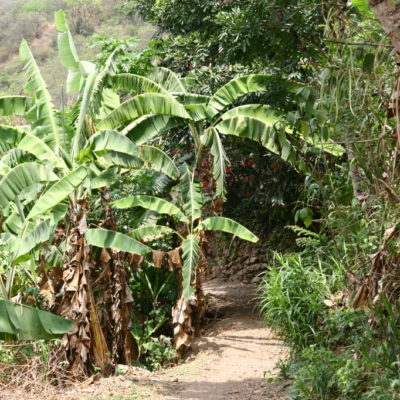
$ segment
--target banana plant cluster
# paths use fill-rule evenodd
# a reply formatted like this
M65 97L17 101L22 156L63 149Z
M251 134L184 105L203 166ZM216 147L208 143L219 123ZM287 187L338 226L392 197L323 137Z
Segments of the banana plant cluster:
M79 58L64 14L59 11L56 15L60 61L68 69L67 92L78 94L78 100L66 110L56 108L37 64L26 42L21 43L20 54L25 67L27 82L25 88L26 96L0 97L0 116L24 115L28 123L23 126L0 126L0 204L2 211L1 245L8 262L3 261L4 274L0 279L2 298L10 298L16 271L30 271L40 258L42 263L61 266L64 272L59 313L75 320L75 327L68 337L71 342L69 357L72 366L85 368L92 345L106 342L103 333L94 331L93 325L97 318L90 281L91 259L86 245L141 255L147 255L152 249L143 243L146 237L156 234L176 234L181 241L182 267L181 303L188 302L196 292L196 271L202 258L201 237L206 230L220 230L253 242L258 240L250 231L233 221L222 217L202 218L203 199L200 185L197 181L197 167L205 148L213 155L213 173L216 183L216 196L225 196L224 178L227 160L223 144L223 134L253 139L290 162L295 152L291 131L284 127L283 116L265 105L255 104L233 107L236 101L244 95L265 90L268 75L251 75L234 79L210 97L192 93L192 80L179 77L167 69L155 67L148 76L129 74L116 74L114 62L118 49L110 56L103 69L98 70L95 65ZM142 207L160 214L167 214L185 227L178 231L166 226L154 225L138 227L126 235L112 229L88 228L86 217L88 196L94 193L99 195L121 174L132 169L152 169L164 175L181 189L178 205L164 199L146 196L136 196L119 200L111 204L116 208ZM148 143L153 137L165 135L176 126L185 126L190 131L196 153L193 165L177 165L164 151ZM123 297L127 286L127 276L115 273L114 285ZM113 317L118 325L123 317L115 309L125 302L124 298L114 299ZM120 351L128 328L127 324L113 336L124 335L119 348L112 351ZM29 278L36 283L41 273L38 266ZM114 353L113 360L122 360ZM101 353L105 355L107 349L103 346ZM108 362L106 355L100 362Z
M123 198L114 202L113 206L118 209L125 209L133 207L142 207L160 214L165 214L176 220L181 224L179 230L175 230L168 226L162 225L145 226L130 231L129 236L144 241L157 235L164 234L174 234L180 239L181 245L179 249L175 249L174 253L182 254L183 264L179 261L173 260L181 269L179 279L180 288L177 302L173 310L174 338L177 350L181 351L187 346L190 339L196 331L197 326L191 322L192 318L199 320L204 312L204 298L202 288L202 277L204 273L203 269L206 268L206 258L202 248L205 231L218 231L232 234L240 238L254 243L258 241L257 237L245 227L230 219L216 216L203 219L202 211L204 204L200 184L194 181L194 176L187 165L179 183L179 195L175 203L157 197L140 195ZM90 244L104 246L104 241L93 241L93 236L90 232ZM196 315L189 315L195 311Z

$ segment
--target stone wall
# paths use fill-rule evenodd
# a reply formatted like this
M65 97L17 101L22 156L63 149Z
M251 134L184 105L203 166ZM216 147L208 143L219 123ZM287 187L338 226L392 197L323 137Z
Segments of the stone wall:
M266 256L265 241L261 237L259 242L255 244L238 239L234 239L230 241L224 240L223 236L219 234L215 234L209 240L210 249L208 257L210 278L218 278L233 281L239 281L245 283L258 283L261 279L260 275L265 269Z

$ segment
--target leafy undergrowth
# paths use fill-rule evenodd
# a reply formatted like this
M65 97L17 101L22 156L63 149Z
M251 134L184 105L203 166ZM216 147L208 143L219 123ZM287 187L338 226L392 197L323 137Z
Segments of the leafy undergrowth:
M385 298L381 298L381 305L369 312L352 309L346 290L345 268L343 262L328 253L328 247L324 247L325 255L319 254L317 247L309 248L300 253L283 255L275 254L271 266L260 287L260 296L262 311L266 320L291 349L291 356L288 362L282 362L280 366L283 377L291 379L290 399L303 400L315 399L324 400L353 400L366 399L390 400L399 399L400 377L400 364L399 355L400 347L399 314L400 308L391 306Z

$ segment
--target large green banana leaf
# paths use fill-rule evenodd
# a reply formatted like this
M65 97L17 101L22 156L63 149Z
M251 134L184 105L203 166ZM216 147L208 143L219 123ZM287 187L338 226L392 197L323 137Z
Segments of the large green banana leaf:
M191 116L194 121L211 120L215 114L215 110L207 106L208 103L211 97L209 96L202 95L191 93L186 93L184 94L180 94L176 96L176 99L185 106L185 108ZM210 110L214 110L211 112L210 114Z
M2 340L11 338L15 340L29 340L50 339L57 338L70 331L73 327L73 322L69 320L47 312L24 305L16 304L6 300L0 300L0 337Z
M193 93L184 93L182 94L178 94L176 97L177 100L184 105L192 105L203 104L207 104L211 98L210 96Z
M51 232L50 227L50 220L45 220L38 224L31 230L23 234L23 236L15 241L13 251L16 262L18 262L18 257L22 256L28 253L37 246L37 245L48 241L50 237Z
M250 104L234 108L221 115L221 121L216 127L221 133L248 138L260 142L272 152L279 154L287 161L291 150L291 146L285 135L292 135L293 131L287 127L282 131L278 133L275 128L280 122L285 123L284 118L276 111L265 105ZM333 143L329 143L329 140L323 144L318 140L311 136L305 137L298 133L300 139L308 143L314 147L325 152L338 156L342 155L344 151L342 147Z
M135 156L121 152L113 151L109 151L98 158L98 161L106 167L117 166L128 169L140 169L143 165L143 161L137 156Z
M111 112L120 106L121 102L118 93L109 88L105 87L105 82L101 81L102 72L97 76L96 80L92 95L91 106L92 113L96 116L96 119L101 119L107 116ZM96 93L96 91L100 91L100 87L102 92Z
M89 135L89 129L87 125L87 119L88 113L90 106L90 102L92 94L94 90L96 79L98 74L97 71L93 71L87 76L83 93L82 98L80 103L79 112L75 125L75 134L73 139L72 150L73 156L78 155L80 151L86 143L86 140Z
M4 125L0 125L0 153L2 154L16 147L21 138L22 138L23 132L21 129L16 128L9 126Z
M268 122L264 120L244 115L241 115L230 118L223 119L216 127L218 131L224 134L247 138L251 139L260 143L269 150L278 154L279 154L279 149L276 145L275 140L275 136L274 123L272 119Z
M172 117L165 115L159 114L161 115L146 115L138 118L124 128L121 133L127 136L135 143L139 145L144 143L158 134L169 130L173 128L182 124L183 123L182 118Z
M193 180L193 174L187 166L186 170L183 176L181 184L181 188L184 202L183 209L186 216L190 218L192 223L197 219L201 217L201 210L203 202L201 188L199 183Z
M129 232L129 236L136 240L144 240L142 241L150 240L157 237L172 233L179 234L168 226L158 225L148 225L150 226L145 226L137 228Z
M136 95L146 93L159 93L168 94L168 91L163 88L162 86L151 80L145 77L138 75L126 73L124 74L119 74L113 75L108 78L110 86L115 90L127 90L132 93Z
M111 111L120 105L120 100L119 95L109 88L107 88L108 77L116 73L116 59L122 50L118 46L109 56L102 70L97 74L91 95L90 104L92 115L97 115L101 113L102 117L106 115Z
M185 93L185 88L179 77L172 71L166 68L162 67L155 67L147 76L147 78L155 82L160 85L169 92L176 93Z
M216 181L216 192L217 196L224 198L226 193L225 186L225 182L226 166L227 158L224 147L222 143L221 139L216 129L212 128L212 138L211 153L213 157L213 176Z
M59 57L63 66L68 68L67 87L67 91L71 93L79 92L82 86L85 77L95 71L95 64L85 61L81 61L77 51L70 31L67 22L65 12L62 10L55 12L55 25L58 32L58 47Z
M137 146L137 155L140 159L144 161L144 167L152 170L161 172L169 177L174 180L178 179L180 174L178 169L172 159L164 152L156 147L152 146L145 145Z
M42 161L44 160L52 163L56 166L62 168L66 168L64 161L58 157L50 147L40 138L29 132L19 128L4 125L0 125L0 152L3 153L8 150L15 148L17 148L32 154L37 158Z
M67 169L64 160L57 156L55 152L40 138L26 131L21 131L22 136L22 140L18 143L18 148L32 154L37 158L42 161L47 161L51 163L60 168Z
M97 174L98 175L92 174L90 177L90 188L93 189L98 189L106 186L112 184L110 183L114 182L117 176L118 168L114 166L110 167L103 171Z
M158 93L148 93L136 96L126 101L97 124L97 129L113 129L130 122L144 115L155 114L161 114L186 119L190 119L190 115L186 111L183 105L181 104L171 96Z
M103 248L111 248L115 250L132 253L140 255L144 255L148 254L151 250L149 247L130 237L124 234L117 232L109 230L101 229L90 229L86 232L85 236L87 243L90 245Z
M5 175L11 170L11 167L6 164L4 164L0 159L0 179Z
M15 234L18 234L21 230L23 226L23 222L19 212L12 212L6 219L3 224L2 229L7 232Z
M67 87L66 85L67 92L72 93L79 92L83 81L83 77L80 65L80 60L71 34L66 21L65 12L60 10L60 11L55 12L55 25L58 32L58 52L61 63L64 67L68 68Z
M193 104L185 105L185 109L190 115L192 120L196 122L201 121L209 120L211 121L216 114L211 107L208 107L206 103L202 104ZM211 110L212 112L209 111Z
M268 124L272 125L279 121L283 121L283 118L278 112L267 105L257 104L248 104L233 108L227 111L220 116L222 120L228 119L239 116L246 116L256 118L265 122Z
M124 209L134 207L142 207L148 210L154 211L160 214L165 214L177 217L180 221L184 222L188 222L187 218L179 208L173 204L166 200L152 196L144 195L135 195L137 196L126 197L116 201L112 203L113 207L120 209Z
M0 160L0 164L5 165L3 166L8 166L9 168L6 172L7 173L12 168L16 166L21 163L30 161L32 155L18 148L12 148L6 152L1 158ZM6 173L2 174L0 171L0 174L4 175Z
M196 78L192 77L186 77L182 78L179 78L180 81L186 92L192 92L195 87L196 87L198 83Z
M221 121L216 127L221 133L231 135L248 138L260 142L271 151L279 154L279 148L275 142L276 134L274 128L276 124L282 121L282 117L265 105L256 105L253 104L236 107L228 111L221 116Z
M269 75L254 74L240 77L232 80L218 90L211 98L208 104L210 107L219 111L223 110L226 107L231 104L240 97L246 94L266 90L268 80L270 79Z
M185 300L189 300L193 292L191 284L192 277L198 263L200 256L200 247L198 239L193 235L188 235L186 239L182 241L182 251L183 265L182 274L183 282L182 280L183 289L183 293Z
M0 116L23 115L24 115L27 110L28 102L28 98L25 96L0 96Z
M14 168L3 177L0 182L0 207L6 207L10 201L14 201L21 192L35 183L47 182L56 180L57 176L52 172L50 168L34 162L27 162L19 165Z
M45 82L41 74L38 66L32 54L26 41L22 40L20 47L20 56L25 65L25 67L27 78L27 83L25 86L25 91L34 97L33 107L28 111L28 118L33 121L33 127L41 126L42 135L46 135L46 142L52 149L53 147L62 148L64 144L64 138L61 121L57 115L55 107Z
M240 224L228 218L222 217L210 217L201 222L197 228L197 230L216 230L232 234L240 238L254 243L258 242L259 238L255 235L249 230Z
M26 203L24 204L29 203L37 200L38 196L38 195L42 190L44 185L40 183L35 183L31 185L22 190L18 196L15 202L17 205L18 201L20 201Z
M86 167L82 166L74 170L69 173L57 182L44 193L38 200L30 211L27 218L31 219L35 217L48 211L57 205L71 194L78 186L82 184L87 175L87 171Z
M136 152L136 147L134 143L127 137L113 130L106 130L104 131L100 131L94 135L91 136L82 150L78 156L79 159L83 159L87 157L91 158L92 152L102 155L110 151L114 151L131 155L135 156Z

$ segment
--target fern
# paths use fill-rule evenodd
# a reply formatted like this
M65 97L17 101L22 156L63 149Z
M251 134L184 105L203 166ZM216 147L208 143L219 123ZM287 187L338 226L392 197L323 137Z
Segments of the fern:
M322 236L316 233L309 230L296 225L288 225L284 227L291 230L296 234L305 236L310 237L321 240L322 238Z
M325 236L323 235L318 234L307 229L296 225L289 225L284 228L291 230L299 236L303 236L296 239L296 243L299 247L308 248L314 248L320 246L321 246L321 242L324 240Z

